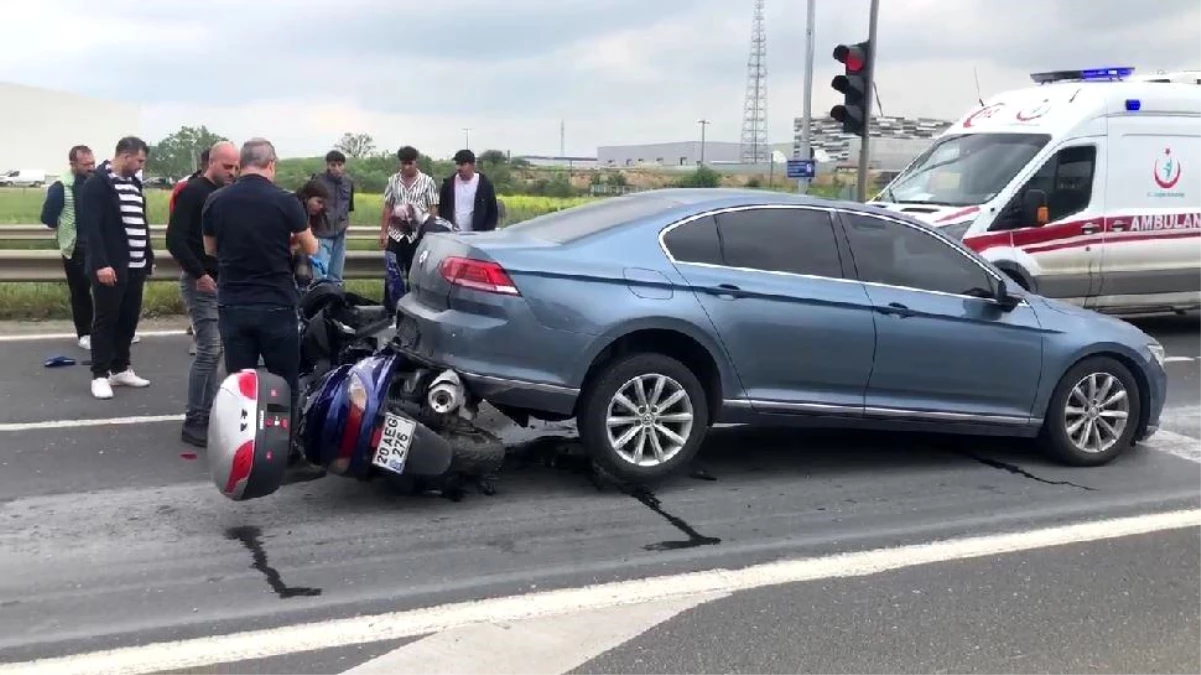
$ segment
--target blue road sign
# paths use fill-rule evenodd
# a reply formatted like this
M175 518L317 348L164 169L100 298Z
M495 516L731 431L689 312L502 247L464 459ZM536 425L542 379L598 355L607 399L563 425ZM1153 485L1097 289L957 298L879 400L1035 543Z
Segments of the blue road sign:
M789 159L787 162L787 178L814 178L816 171L816 162L813 160L799 159Z

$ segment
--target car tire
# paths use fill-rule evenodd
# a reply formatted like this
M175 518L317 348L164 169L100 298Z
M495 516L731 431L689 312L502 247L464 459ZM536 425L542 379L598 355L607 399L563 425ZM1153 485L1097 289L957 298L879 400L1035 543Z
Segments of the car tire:
M1044 419L1041 437L1043 448L1055 459L1072 466L1099 466L1109 462L1133 446L1133 440L1141 421L1141 392L1135 379L1127 367L1110 357L1090 357L1073 366L1060 380L1053 393ZM1118 431L1118 422L1125 413L1124 424ZM1094 394L1090 399L1090 387L1095 387ZM1119 391L1125 391L1125 397L1119 396ZM1090 421L1095 432L1089 432Z
M704 389L695 374L676 359L657 353L640 353L619 358L605 365L586 391L577 416L577 424L584 447L599 466L620 481L637 484L652 483L671 475L689 464L698 451L709 426L709 411ZM618 395L637 406L636 387L641 386L649 404L659 381L663 383L658 400L670 403L656 413L651 406L641 406L645 412L640 413L623 405ZM613 417L627 417L631 423L609 425L611 410L616 413ZM619 448L615 442L623 440L624 444Z

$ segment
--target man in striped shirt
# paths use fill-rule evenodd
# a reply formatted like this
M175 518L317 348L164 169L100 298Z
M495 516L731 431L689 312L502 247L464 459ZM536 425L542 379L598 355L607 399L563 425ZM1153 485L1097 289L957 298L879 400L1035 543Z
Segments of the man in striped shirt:
M113 398L113 386L146 387L149 381L136 375L131 366L130 349L140 317L144 283L154 266L154 253L150 242L145 203L141 182L136 177L146 161L149 146L142 139L130 136L118 141L113 159L103 162L81 188L79 234L85 246L85 268L93 284L94 317L92 331L92 394L97 399Z
M416 247L416 224L409 221L410 205L426 213L436 215L438 211L439 189L433 178L419 169L417 165L419 154L411 145L399 148L397 155L400 165L399 171L390 177L385 188L379 245L385 252L385 263L386 275L384 293L384 304L393 311L397 301L404 295L406 278Z

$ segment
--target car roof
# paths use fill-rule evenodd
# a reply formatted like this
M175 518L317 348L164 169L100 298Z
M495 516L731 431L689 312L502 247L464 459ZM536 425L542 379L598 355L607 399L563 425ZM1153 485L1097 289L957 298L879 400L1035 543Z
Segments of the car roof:
M926 228L925 224L913 217L868 204L801 194L744 188L667 188L628 194L620 199L635 201L660 202L662 206L661 212L676 219L717 209L746 206L792 205L823 207L882 216L894 220L901 220Z

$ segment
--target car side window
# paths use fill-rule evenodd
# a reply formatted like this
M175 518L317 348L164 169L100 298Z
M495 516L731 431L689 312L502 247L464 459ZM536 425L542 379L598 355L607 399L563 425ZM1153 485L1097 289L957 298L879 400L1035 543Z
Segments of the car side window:
M995 280L976 263L937 237L919 229L862 214L845 213L844 218L847 225L846 230L860 280L866 282L975 297L992 297Z
M1024 194L1030 190L1040 190L1047 195L1048 222L1054 223L1086 210L1091 202L1096 162L1096 147L1092 145L1065 147L1049 158L1016 194L1001 218L997 219L994 230L1004 230L1035 226L1037 224L1025 222L1021 209Z
M714 216L705 216L696 220L677 226L664 235L664 245L677 262L722 265L721 247Z
M810 209L786 208L759 208L717 214L717 222L725 265L733 267L835 278L843 278L842 267L831 218L828 212Z

